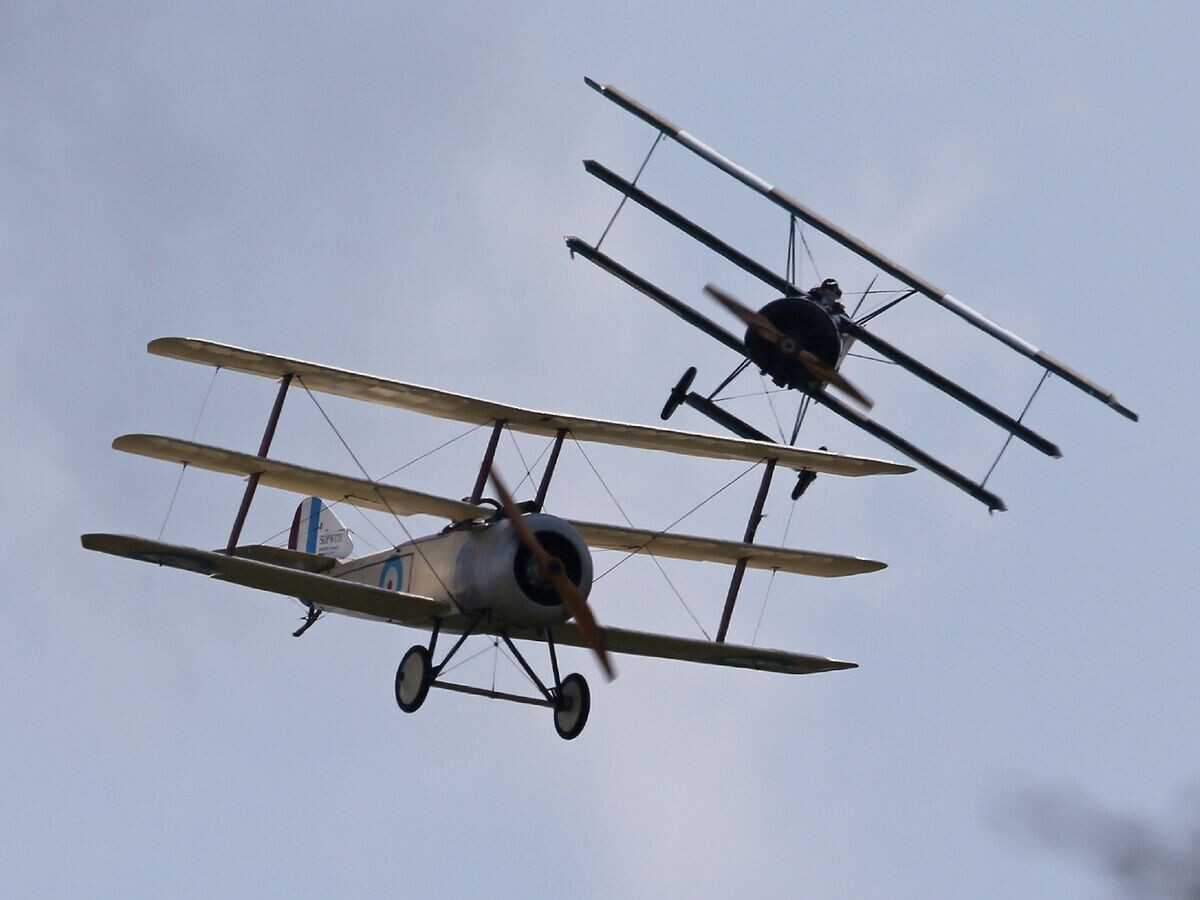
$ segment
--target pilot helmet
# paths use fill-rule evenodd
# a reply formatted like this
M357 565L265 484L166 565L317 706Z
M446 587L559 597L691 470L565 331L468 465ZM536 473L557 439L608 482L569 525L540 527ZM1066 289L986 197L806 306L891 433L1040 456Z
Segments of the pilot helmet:
M838 283L834 278L827 278L820 284L820 292L831 295L835 298L841 298L842 292Z

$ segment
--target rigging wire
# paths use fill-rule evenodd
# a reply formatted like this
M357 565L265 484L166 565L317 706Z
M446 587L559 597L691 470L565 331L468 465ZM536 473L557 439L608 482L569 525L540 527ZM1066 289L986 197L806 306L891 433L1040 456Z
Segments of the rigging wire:
M689 616L708 641L712 639L669 576L656 556L647 549L655 538L665 533L685 518L759 464L755 462L739 476L686 513L666 528L655 533L650 540L636 551L629 553L611 566L600 575L593 579L593 585L638 552L645 552L654 563ZM572 436L572 440L614 504L630 527L635 527L620 503L577 440Z
M776 576L779 569L773 567L753 634L751 646L757 646L757 639ZM789 514L780 545L786 547L788 535L791 527L797 503L793 502L790 506Z
M533 476L533 470L536 470L539 462L543 459L553 446L554 441L552 438L533 461L532 468L528 470L526 475L513 489L514 495L528 480L532 484Z
M379 481L384 480L463 438L484 427L480 424L474 426L433 448L422 453L381 477ZM395 546L395 542L385 535L374 522L363 514L361 508L354 504L349 502L350 497L348 496L332 501L329 505L330 510L343 502L356 509L376 531L388 546ZM290 526L273 534L259 543L263 545L269 544L290 531Z
M766 398L780 436L781 443L784 441L785 437L780 419L770 392L766 387L765 378L760 371L759 376L762 387L762 393Z
M878 273L872 277L872 278L866 290L864 290L859 300L850 316L852 320L856 317L868 294L872 293L872 289L878 278Z
M1047 368L1043 373L1037 385L1030 396L1017 420L1019 425L1031 406L1038 393L1051 373ZM999 453L981 482L980 487L984 487L1006 451L1013 438L1013 433L1009 432Z
M799 236L815 275L818 280L822 278L810 248L805 237L803 223L799 229Z
M511 441L525 470L525 476L514 490L518 490L520 486L524 484L526 480L532 480L532 470L527 462L511 428L509 428L507 422L504 425L505 430L508 434ZM537 461L535 460L535 467Z
M729 396L720 398L716 402L722 402L740 400L761 397L764 393L771 394L776 394L791 390L786 388L779 388L777 389L769 389L765 391L758 391L742 394Z
M597 242L595 249L598 251L628 199L627 193L621 199L617 207ZM637 182L659 143L664 138L664 133L659 131L656 136L633 180L632 185L636 186Z
M883 364L894 365L899 365L895 361L863 354L851 352L847 352L847 356L874 362Z
M411 544L452 602L456 602L455 595L445 583L437 569L431 564L420 543L416 543L411 533L400 517L393 509L363 465L302 378L298 376L302 386L362 473L365 479L375 484L375 493L399 525Z
M856 324L860 325L864 325L874 318L889 310L893 307L917 293L919 293L914 289L903 293L898 297L884 304L873 311L865 315L860 319L856 320Z
M161 541L180 490L184 475L188 467L188 463L184 462L181 466L179 474L166 511L157 536L156 540ZM190 440L194 442L203 416L221 366L216 366L205 393L191 432Z
M796 253L796 242L797 218L794 214L790 214L789 221L789 232L787 257L785 264L785 279L792 284L796 284L798 275Z
M797 412L792 431L789 446L794 446L798 437L799 432L809 409L812 397L809 394L805 394L798 405Z

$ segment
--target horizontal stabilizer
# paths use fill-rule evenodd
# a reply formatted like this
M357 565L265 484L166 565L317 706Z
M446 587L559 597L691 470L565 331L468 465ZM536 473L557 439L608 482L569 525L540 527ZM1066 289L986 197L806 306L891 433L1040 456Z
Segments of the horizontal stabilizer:
M785 651L738 645L616 628L606 627L601 629L608 652L790 674L810 674L856 668L856 663ZM588 645L573 622L552 628L556 643L584 647ZM544 640L544 635L532 629L515 629L508 632L511 637L530 640Z
M261 472L260 484L399 515L428 514L461 521L492 516L496 509L485 505L473 505L382 483L311 469L267 458L156 435L125 435L113 441L115 449L223 473L247 476ZM870 572L885 568L885 564L874 560L651 531L629 527L571 521L589 546L633 552L648 552L661 557L732 564L745 557L748 567L830 577Z
M449 604L426 597L398 592L342 580L326 575L307 572L255 560L135 537L109 534L86 534L81 536L82 545L87 549L151 563L185 570L264 591L299 598L319 608L393 622L422 623L453 612Z
M152 340L147 349L153 354L270 378L293 374L309 389L472 424L489 424L500 420L515 431L554 438L561 429L578 440L704 457L754 462L774 458L784 467L845 476L901 474L913 471L911 466L874 459L727 437L699 434L670 429L551 413L515 407L459 394L198 339L169 337Z

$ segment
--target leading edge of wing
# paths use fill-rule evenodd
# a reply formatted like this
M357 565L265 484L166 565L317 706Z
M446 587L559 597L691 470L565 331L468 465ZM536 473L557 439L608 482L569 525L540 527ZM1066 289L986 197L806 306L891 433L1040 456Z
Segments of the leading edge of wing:
M514 430L551 437L563 429L579 440L703 457L754 462L774 458L787 467L850 477L886 474L905 474L916 470L911 466L879 459L797 448L773 443L545 412L497 403L483 399L195 338L163 337L148 343L149 353L194 363L213 366L262 377L279 378L291 373L313 390L476 425L503 420Z
M608 652L623 654L798 675L857 668L856 663L794 652L739 645L610 627L601 627ZM556 643L588 647L574 622L553 627L553 636ZM511 637L532 640L545 641L544 633L533 629L516 629L508 632Z
M98 533L81 535L83 548L113 555L193 572L259 590L303 599L319 607L385 621L406 623L424 621L450 614L452 610L448 604L427 597L382 589L322 575L234 556L132 536Z

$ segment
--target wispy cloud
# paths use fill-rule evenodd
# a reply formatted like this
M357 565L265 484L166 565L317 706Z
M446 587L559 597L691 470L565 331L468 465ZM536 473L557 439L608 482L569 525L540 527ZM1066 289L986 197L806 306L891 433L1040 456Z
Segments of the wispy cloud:
M1200 792L1190 792L1175 819L1158 822L1144 816L1103 808L1081 789L1059 788L1026 788L1001 800L993 811L996 826L1027 844L1060 855L1076 859L1090 867L1123 897L1169 900L1200 897Z

